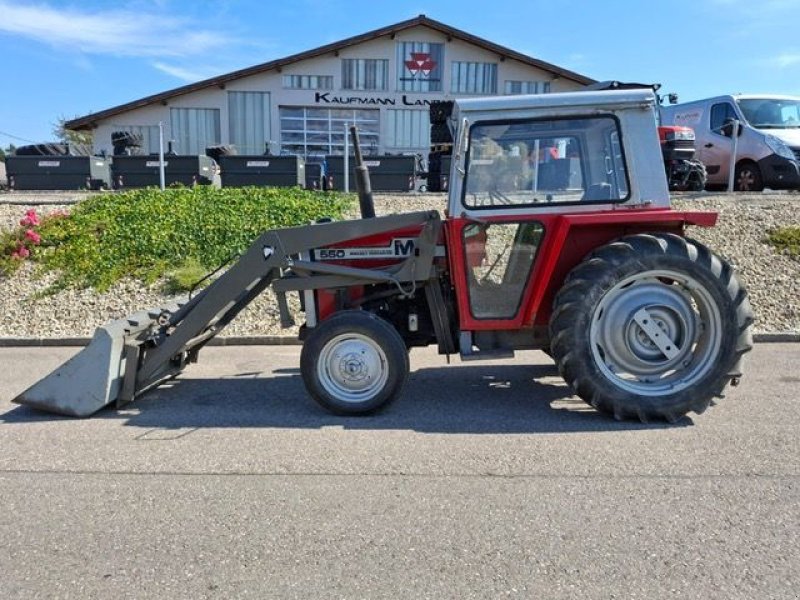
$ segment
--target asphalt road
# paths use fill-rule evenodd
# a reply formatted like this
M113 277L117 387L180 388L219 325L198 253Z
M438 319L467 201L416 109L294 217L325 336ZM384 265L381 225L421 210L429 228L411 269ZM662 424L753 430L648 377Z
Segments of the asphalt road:
M717 407L674 425L619 423L599 415L571 396L544 354L527 351L512 361L452 364L426 350L412 352L412 376L402 398L384 414L367 418L338 418L322 412L307 399L298 375L298 347L207 348L184 376L119 412L107 410L86 421L55 417L11 404L8 400L75 352L75 348L0 349L0 598L287 598L677 598L764 599L800 597L800 443L800 344L762 344L750 355L744 380Z

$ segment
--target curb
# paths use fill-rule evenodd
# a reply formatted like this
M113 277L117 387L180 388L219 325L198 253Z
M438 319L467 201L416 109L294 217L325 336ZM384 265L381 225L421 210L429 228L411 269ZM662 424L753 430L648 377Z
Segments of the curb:
M756 343L796 343L800 342L800 332L778 332L774 333L757 333L753 335L753 341Z
M233 336L231 337L215 337L208 342L208 346L270 346L274 345L285 346L303 345L296 337L288 336ZM91 337L69 337L65 338L0 338L0 348L29 347L80 347L88 345L91 340ZM774 333L755 333L752 340L756 343L800 343L800 332L776 332Z
M0 338L0 348L27 347L78 347L87 346L92 338L88 337L69 337L65 338ZM277 345L286 346L303 344L296 337L286 336L241 336L239 337L218 337L210 340L207 346L243 346L266 345Z

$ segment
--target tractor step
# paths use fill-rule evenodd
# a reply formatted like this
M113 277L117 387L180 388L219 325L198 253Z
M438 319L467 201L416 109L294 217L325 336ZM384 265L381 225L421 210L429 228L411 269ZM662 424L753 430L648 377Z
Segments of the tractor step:
M487 350L481 350L473 351L467 354L461 353L460 357L462 361L497 360L513 358L515 355L514 351L510 349L491 349Z
M459 339L460 357L462 361L493 360L498 360L512 358L514 357L514 350L509 348L499 347L481 349L473 344L473 332L469 331L462 331L459 335Z

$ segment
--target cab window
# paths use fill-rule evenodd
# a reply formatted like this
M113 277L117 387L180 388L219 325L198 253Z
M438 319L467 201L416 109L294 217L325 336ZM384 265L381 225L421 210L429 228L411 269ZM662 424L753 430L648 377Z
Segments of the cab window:
M629 189L625 158L620 139L619 123L612 115L581 118L478 123L471 126L463 204L470 209L490 208L507 205L523 206L550 203L617 202L627 199Z

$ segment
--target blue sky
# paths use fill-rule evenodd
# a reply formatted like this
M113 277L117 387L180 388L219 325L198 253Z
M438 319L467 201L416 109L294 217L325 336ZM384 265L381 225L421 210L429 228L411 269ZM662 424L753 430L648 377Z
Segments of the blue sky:
M70 119L194 81L306 50L421 14L527 54L599 80L613 79L662 83L664 91L677 92L683 101L724 93L768 92L800 95L800 39L797 35L800 0L669 0L646 2L639 0L531 0L496 2L481 0L387 2L380 0L298 0L275 2L251 0L109 0L55 1L0 0L0 146L52 139L51 128L61 115Z

